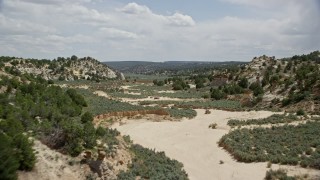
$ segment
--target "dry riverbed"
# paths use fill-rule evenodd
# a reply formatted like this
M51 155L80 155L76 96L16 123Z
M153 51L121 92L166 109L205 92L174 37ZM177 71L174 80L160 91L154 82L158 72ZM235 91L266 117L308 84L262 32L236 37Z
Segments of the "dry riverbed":
M241 163L236 161L224 150L217 145L217 143L223 135L227 133L231 129L227 125L227 121L234 118L241 119L252 119L265 118L275 113L267 111L235 112L231 112L219 110L211 110L211 114L205 114L205 110L197 110L197 114L196 118L189 120L183 120L179 122L172 122L168 121L158 122L150 122L145 119L135 120L129 120L123 125L116 124L112 127L118 129L124 135L129 135L134 142L149 148L155 149L159 151L164 151L169 157L177 160L183 163L186 170L191 180L213 179L222 180L226 180L230 179L235 180L251 180L263 179L268 168L266 163ZM293 166L285 166L273 164L272 169L282 168L287 169L289 175L296 175L309 174L309 176L315 175L319 175L319 171L311 169L306 169ZM217 123L217 129L208 129L210 123Z

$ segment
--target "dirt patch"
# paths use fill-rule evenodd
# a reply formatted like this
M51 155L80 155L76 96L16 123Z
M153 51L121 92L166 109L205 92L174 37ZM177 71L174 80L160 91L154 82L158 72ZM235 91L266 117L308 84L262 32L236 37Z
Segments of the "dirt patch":
M84 153L77 157L73 158L69 156L60 153L47 147L47 146L36 140L33 147L36 153L37 161L33 170L29 172L19 171L18 174L18 180L33 180L37 179L46 180L84 180L88 177L92 177L94 179L98 179L100 173L101 179L117 179L117 174L121 171L126 171L128 166L131 162L131 155L127 144L120 135L118 136L119 144L115 148L115 152L107 156L101 160L98 158L98 154L94 151L90 151L90 159L85 160Z
M90 173L90 168L86 165L80 165L80 158L72 158L50 149L45 145L43 145L40 141L36 140L34 143L34 149L36 152L37 161L34 168L31 172L18 172L18 179L23 180L33 180L37 179L50 180L58 180L62 179L67 180L73 180L77 179L81 180L86 178L86 174Z
M96 94L96 95L104 97L109 98L108 94L103 91L95 91L94 94Z
M127 90L132 86L121 86L122 89Z
M125 93L127 94L134 95L141 95L141 93L129 92Z
M133 102L135 103L145 101L195 101L200 99L189 99L173 98L168 97L156 96L150 96L146 98L135 99L129 98L122 98L120 99L124 102L133 103Z
M149 115L153 115L162 116L162 118L165 118L165 116L169 116L169 113L163 109L157 109L155 110L142 110L132 111L116 112L112 112L104 114L99 115L95 117L94 116L94 121L93 121L95 125L97 125L101 124L102 121L112 118L117 118L132 117L140 115L141 116Z
M81 85L79 86L75 86L74 88L87 89L90 87L87 85Z
M169 90L165 91L158 91L158 93L174 93L176 92L172 90Z

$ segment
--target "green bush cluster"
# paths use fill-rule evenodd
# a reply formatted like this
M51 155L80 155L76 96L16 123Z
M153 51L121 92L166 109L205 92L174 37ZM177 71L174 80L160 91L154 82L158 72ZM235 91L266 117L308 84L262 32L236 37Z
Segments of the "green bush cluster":
M164 86L165 85L165 81L155 79L154 81L153 79L153 84L157 86Z
M11 79L7 77L1 77L0 85L5 87L11 87L10 92L7 88L7 92L0 95L1 104L0 105L0 118L4 118L2 125L7 124L14 121L20 125L18 127L22 126L22 131L31 131L50 146L54 148L61 148L73 155L77 155L81 150L83 138L83 134L82 134L85 124L82 124L80 120L80 116L82 112L82 108L87 105L83 97L77 94L75 90L70 90L65 91L58 86L49 85L47 81L37 78L31 79L29 76L30 83L21 83L17 84L17 79Z
M173 86L173 90L183 90L188 89L191 87L181 78L175 77L171 80L173 81L172 88Z
M189 89L185 91L175 91L174 93L158 92L161 91L167 91L171 90L169 86L151 86L146 84L144 85L136 85L131 88L133 89L129 89L129 92L138 93L141 95L122 93L124 92L113 92L115 91L106 92L110 95L114 97L125 98L139 99L144 98L157 96L161 97L178 98L184 99L195 98L201 98L205 95L207 95L207 91L203 87L203 91L198 91L195 89Z
M135 144L130 147L131 152L132 150L133 156L132 163L129 168L126 172L122 171L118 174L118 180L135 180L138 176L142 179L159 180L165 179L170 180L187 180L188 176L183 167L182 163L171 159L166 156L164 152L156 152L155 150L151 150Z
M284 98L282 101L282 106L288 106L286 105L297 103L309 97L310 96L310 92L306 91L298 91L300 92L290 93L288 97Z
M193 80L196 85L196 89L204 88L205 86L206 81L207 83L208 76L204 74L200 74L198 75L193 75L188 78L191 80Z
M181 109L175 107L171 107L173 108L169 108L165 110L170 114L170 116L177 118L181 118L185 117L188 118L192 118L196 116L197 114L198 113L194 110L189 108L190 109L183 109L179 108Z
M239 84L233 83L229 84L226 85L222 86L221 85L218 89L214 89L212 88L210 89L211 97L212 98L216 100L218 100L223 99L227 97L227 95L242 94L244 92L244 88L242 88Z
M16 78L11 78L4 76L0 76L0 88L6 89L5 93L0 93L0 179L16 179L16 169L27 170L31 170L35 163L35 156L32 148L32 144L29 140L26 132L31 132L33 136L39 139L50 147L67 153L73 156L77 156L81 153L83 149L91 149L95 147L97 138L101 138L103 142L108 144L107 152L113 151L113 145L119 144L116 138L119 134L116 130L99 128L96 130L92 124L93 116L90 112L83 113L83 108L88 105L83 96L79 94L76 90L70 89L65 90L42 79L31 75L24 75L20 77L20 81ZM21 81L25 79L29 81Z
M256 82L252 83L249 87L249 89L253 91L254 96L258 96L259 95L264 94L264 92L263 88L260 84L259 82Z
M218 144L232 154L235 159L242 162L262 162L269 161L273 163L295 165L299 164L304 167L310 167L320 169L320 142L319 138L320 134L319 127L320 129L320 122L317 121L313 122L309 122L295 126L291 125L287 125L269 128L260 128L248 129L244 128L235 130L225 135L220 140Z
M226 94L222 91L218 89L212 89L211 92L211 98L216 100L220 100L226 98Z
M239 86L245 89L246 88L248 88L249 84L248 79L246 77L242 77L242 79L241 77L238 83Z
M16 172L18 169L28 171L32 170L36 161L34 150L32 148L32 142L28 138L28 136L24 135L22 131L15 130L8 122L1 122L0 127L0 179L17 179L17 175ZM5 129L5 127L8 128L10 129Z
M142 110L159 110L163 108L159 107L145 107L141 105L134 105L124 102L123 102L107 99L104 97L99 96L94 94L88 90L82 89L78 89L78 92L83 95L86 99L88 106L86 109L87 111L92 112L93 115L106 114L106 113L115 112L135 111ZM164 109L173 117L180 118L185 117L190 118L194 117L196 114L195 110L189 109ZM162 102L160 101L153 101L156 102Z
M108 145L105 148L106 153L110 154L116 150L114 146L119 144L119 140L116 137L120 135L120 132L115 129L108 128L104 128L100 126L96 129L96 136L103 141L102 142L102 143L106 143Z
M287 173L284 169L272 170L272 169L268 171L267 170L266 175L264 179L267 180L296 180L297 178L290 176L287 175Z
M299 121L299 120L296 116L292 115L291 114L287 116L288 115L278 114L274 114L269 117L260 119L241 120L234 120L236 119L229 120L227 124L232 127L250 125L258 125L269 124L286 123L290 123L295 121Z
M166 106L170 104L174 104L175 107L182 108L204 109L212 108L215 109L237 110L242 110L242 108L240 102L236 101L226 100L216 100L214 101L208 100L204 101L143 101L139 103L142 105L144 105L157 104L161 106Z
M85 109L90 112L94 115L104 114L112 112L117 112L132 111L154 109L158 109L155 107L145 107L137 105L133 105L125 102L122 102L105 98L92 93L90 90L84 89L77 89L77 92L85 97L85 99L88 105Z

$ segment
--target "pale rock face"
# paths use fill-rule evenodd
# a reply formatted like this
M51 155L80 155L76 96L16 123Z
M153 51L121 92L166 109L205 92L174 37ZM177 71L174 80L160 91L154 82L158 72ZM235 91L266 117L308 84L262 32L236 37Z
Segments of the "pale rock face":
M16 59L11 61L20 62L13 65L9 62L4 65L10 67L12 66L22 73L29 73L37 76L39 75L43 78L47 80L56 80L60 78L68 81L72 81L78 79L90 79L94 78L103 79L119 79L124 80L125 78L123 74L119 72L115 71L111 69L106 65L92 58L89 57L76 60L52 61L47 62L37 61L30 61L22 59ZM43 62L41 63L34 63L36 62Z
M125 80L125 77L123 73L119 73L120 75L119 76L121 80Z

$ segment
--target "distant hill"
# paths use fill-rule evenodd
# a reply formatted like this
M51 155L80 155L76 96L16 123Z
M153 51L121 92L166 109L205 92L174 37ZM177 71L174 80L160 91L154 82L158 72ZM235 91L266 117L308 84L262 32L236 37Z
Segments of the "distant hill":
M66 58L60 57L52 61L48 60L27 59L12 57L6 57L2 56L0 59L0 68L3 68L4 71L11 72L10 74L18 73L27 73L32 74L36 76L40 76L47 80L66 80L70 81L80 79L94 80L113 79L124 79L123 74L111 68L95 59L90 57L78 58L75 55L70 58Z
M195 71L200 70L205 68L209 69L210 68L225 66L232 65L237 65L246 63L244 62L229 61L227 62L217 62L195 61L173 61L159 62L137 61L113 61L109 62L104 62L104 63L113 68L124 73L150 74L162 73L166 72L168 73L172 72L185 71Z

